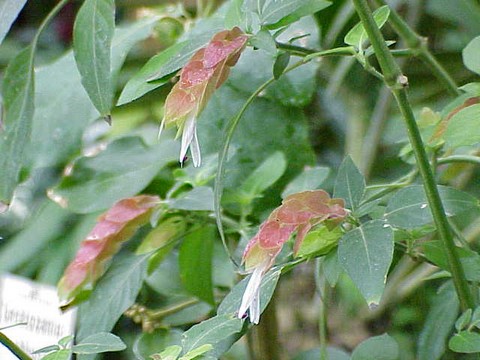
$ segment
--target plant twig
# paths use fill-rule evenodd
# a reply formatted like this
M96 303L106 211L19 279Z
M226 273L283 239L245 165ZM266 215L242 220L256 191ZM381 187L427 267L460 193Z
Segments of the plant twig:
M373 18L371 10L365 0L352 0L372 44L386 84L391 90L403 117L408 133L410 142L415 156L418 169L423 181L426 195L439 236L446 252L455 287L462 309L473 308L475 305L459 258L456 252L452 234L438 190L434 177L416 121L407 96L406 88L409 80L403 75L388 48L382 35Z
M23 360L32 360L32 358L19 347L10 339L2 332L0 332L0 343L10 350L11 353L15 355L18 359Z
M421 60L427 65L430 70L444 86L452 96L458 96L460 93L455 82L452 78L439 62L435 58L428 49L427 39L418 34L404 21L394 9L390 9L389 22L394 29L404 40L408 46L410 48L416 52ZM375 2L378 6L382 6L386 5L385 0L375 0Z

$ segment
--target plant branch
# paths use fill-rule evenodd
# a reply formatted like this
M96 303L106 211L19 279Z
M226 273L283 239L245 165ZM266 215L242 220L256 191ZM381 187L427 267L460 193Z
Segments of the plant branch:
M457 163L458 162L464 163L469 163L476 164L480 165L480 158L479 156L469 155L453 155L437 159L437 164Z
M427 39L418 34L404 21L394 9L390 9L389 22L396 32L403 38L406 43L420 58L428 67L437 78L444 86L452 96L456 96L460 94L457 85L453 79L443 67L435 58L428 49ZM382 6L386 5L385 0L375 0L375 2L378 6Z
M352 0L373 47L384 77L385 84L390 87L404 120L420 174L422 178L427 198L438 233L446 252L455 287L462 309L473 308L475 305L462 267L456 251L452 234L438 190L434 177L416 121L408 99L406 88L408 80L402 73L389 50L382 35L373 18L371 10L367 4L366 0Z
M18 359L23 360L32 360L32 358L19 347L10 339L2 332L0 332L0 343L10 350L11 353L15 355Z

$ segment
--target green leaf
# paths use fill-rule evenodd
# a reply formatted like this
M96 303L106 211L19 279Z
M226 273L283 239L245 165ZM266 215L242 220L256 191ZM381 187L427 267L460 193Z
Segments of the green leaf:
M459 332L466 328L470 322L472 317L472 309L467 309L466 311L462 313L462 314L457 320L455 323L455 327L458 332Z
M63 233L67 221L72 214L46 199L21 232L10 238L7 243L0 248L0 273L5 272L11 272L17 270L29 260L33 258L54 239Z
M182 347L177 345L171 345L173 346L168 346L165 350L158 354L161 360L176 360L182 351Z
M213 346L210 344L204 344L190 351L179 359L180 360L191 360L196 358L199 356L200 356L213 349Z
M14 190L20 179L20 172L22 167L26 165L25 150L31 136L32 122L34 110L34 82L33 65L35 46L32 44L20 52L16 57L12 59L6 70L3 82L3 94L5 110L6 114L2 129L0 129L0 168L0 202L9 203L13 195Z
M0 44L2 43L11 26L24 6L27 0L3 0L0 4Z
M352 160L350 156L347 156L341 164L336 177L334 189L334 197L344 199L346 207L355 211L360 204L365 192L365 179Z
M301 174L297 176L294 180L290 182L282 193L282 197L283 199L292 194L303 191L309 190L313 190L318 189L320 185L324 182L330 173L330 169L327 167L323 167L317 166L315 167L309 167L305 168Z
M146 274L146 269L149 256L148 255L135 256L131 255L123 257L116 257L111 266L97 284L88 301L87 301L80 306L80 313L78 325L77 339L81 341L93 333L111 331L113 327L120 317L134 302L142 286L143 280Z
M226 12L225 19L225 28L230 29L236 26L240 27L242 29L247 30L247 17L246 13L242 10L243 0L232 0Z
M324 275L331 287L335 287L341 274L343 269L338 259L337 250L335 250L330 252L323 258L322 267Z
M471 325L476 327L479 328L480 322L480 307L477 307L473 312L471 319Z
M287 165L285 156L282 152L278 151L271 155L258 167L253 171L243 183L240 188L240 192L250 201L259 196L267 189L275 183L285 172Z
M205 46L209 41L214 33L214 29L213 29L201 34L191 35L191 37L184 42L180 43L175 51L175 55L170 57L166 62L162 62L157 70L151 69L153 73L150 78L146 79L150 82L161 79L175 72L181 68L186 64L196 51Z
M276 44L274 39L268 30L264 29L263 29L259 31L259 32L249 39L250 44L254 47L258 49L264 50L267 54L275 56L277 52Z
M150 333L143 332L138 336L133 345L132 350L137 360L152 360L149 356L155 353L160 353L164 349L168 349L167 345L177 344L181 344L181 336L182 332L178 330L161 328L162 329L157 329ZM177 357L181 351L181 346L179 351Z
M134 137L126 137L117 140L109 144L107 148L94 157L84 157L77 160L74 164L72 173L63 177L59 183L49 191L50 198L72 211L80 213L88 213L108 208L120 199L134 196L149 184L161 168L177 157L177 144L172 141L163 141L159 144L151 147L146 146L140 138Z
M456 148L462 146L468 146L476 144L480 142L480 130L478 124L478 119L480 119L480 104L473 104L475 105L468 106L455 113L450 119L444 135L448 147Z
M170 251L175 244L175 240L186 231L186 223L183 217L179 216L173 216L161 221L161 223L154 229L148 233L136 250L137 255L148 253L157 250L162 250L162 259ZM158 262L158 252L154 255Z
M447 338L451 334L452 328L456 320L459 308L458 300L452 283L448 281L447 286L441 287L437 295L433 298L433 302L426 318L424 326L420 334L418 342L417 360L436 360L441 358L445 350L445 346Z
M230 315L219 315L204 321L192 327L187 331L183 333L182 346L183 344L184 353L187 354L191 351L205 344L209 344L215 349L216 346L221 344L222 341L240 332L243 326L243 321Z
M179 255L180 277L185 287L191 294L208 303L214 305L214 300L212 278L212 262L213 248L216 232L215 226L204 226L187 235L183 241Z
M397 342L391 337L387 334L383 334L383 335L372 337L364 341L358 345L352 353L351 360L369 360L373 359L378 360L398 360L399 356L399 347Z
M360 21L347 33L344 39L344 42L349 45L355 46L359 49L362 49L362 44L368 37L363 25ZM387 4L374 11L373 15L378 28L382 28L382 27L386 22L390 14L390 10Z
M168 204L170 208L175 209L194 211L213 211L213 190L209 187L205 186L201 186L192 189L191 191L184 193L177 198L170 200Z
M373 305L377 305L380 301L385 285L387 273L392 261L394 248L393 235L393 230L381 220L374 220L352 230L344 235L340 240L338 250L338 257L341 264L362 294L369 306Z
M296 14L288 21L297 21L300 17L311 14L317 9L321 9L330 5L329 2L321 0L317 6L317 7L312 8L312 1L308 0L280 0L276 1L264 0L256 1L258 0L246 0L244 3L244 7L258 15L261 25L270 25L275 24L277 28L286 25L290 22L286 21L284 24L281 20L293 14Z
M249 280L248 276L234 286L230 293L223 299L217 310L217 315L229 315L236 314L240 307L243 295L247 286ZM260 293L260 304L261 312L263 312L270 301L271 297L272 297L281 274L281 268L277 267L269 271L264 277L261 284Z
M433 221L424 190L422 185L414 185L402 189L395 194L389 201L386 209L385 216L388 223L396 227L410 229L432 223ZM478 200L474 197L465 192L453 188L442 186L438 186L439 191L447 216L454 216L466 211L472 211L478 207Z
M60 346L58 345L51 345L39 349L32 352L32 356L34 354L46 353L54 351L56 351L60 350Z
M455 250L461 262L464 269L467 280L472 281L480 281L480 255L473 251L460 247L455 247ZM434 264L443 269L450 271L450 268L445 250L443 244L439 241L434 240L425 243L423 246L423 250L426 258Z
M325 226L321 226L314 230L309 232L305 237L300 246L296 255L296 257L310 257L324 255L330 252L337 244L339 240L343 235L343 231L338 227L336 227L330 230Z
M299 6L293 11L281 19L277 22L273 24L269 24L266 28L273 29L277 29L296 22L300 19L306 16L315 14L315 13L324 9L331 5L332 3L331 1L319 0L305 0L297 2Z
M470 70L480 75L480 36L477 36L469 42L469 43L464 49L462 53L463 57L463 61L466 67Z
M315 62L310 62L284 74L274 83L265 89L265 97L275 101L279 101L284 105L288 107L303 107L310 103L316 88L316 79L315 75L319 64ZM228 82L232 84L232 87L249 95L261 85L272 77L272 73L264 70L267 69L273 69L276 58L263 51L256 51L250 48L246 48L242 54L238 62L232 70ZM302 41L302 46L316 47L318 43L318 28L313 18L306 17L289 26L277 39L280 42L288 42L293 38L299 36L306 36ZM288 150L279 148L287 154ZM291 63L296 59L292 56ZM262 130L269 129L265 126ZM252 67L253 62L256 66Z
M121 351L127 348L125 344L118 336L107 332L100 332L91 335L85 338L75 345L73 346L72 351L77 354L94 354L106 352L110 352Z
M461 353L476 353L480 352L480 334L475 332L465 331L461 331L453 336L449 341L448 345L449 345L450 350Z
M168 74L157 80L148 82L149 80L186 45L189 41L184 41L173 45L151 58L127 83L123 89L117 104L117 106L128 103L161 86L168 82L170 78Z
M290 59L290 54L289 52L281 51L276 58L273 67L273 72L274 78L278 80L284 72L284 71L287 67L289 65Z
M115 27L115 5L114 0L86 0L83 4L78 13L74 24L73 37L73 45L76 63L82 79L82 83L92 102L103 117L109 115L113 100L113 84L111 70L111 45Z
M85 129L92 120L96 119L99 115L81 84L81 78L78 72L72 52L71 51L53 63L37 69L35 76L35 111L33 123L32 136L29 142L29 156L34 167L39 168L64 166L66 161L71 161L72 157L77 156L82 145L82 135ZM112 72L117 73L130 49L134 44L150 35L155 24L153 19L144 19L125 27L117 27L112 44Z
M71 357L72 351L69 349L62 349L49 354L48 354L40 359L42 360L67 360L71 359Z
M350 360L350 355L343 350L334 347L328 346L327 351L328 360ZM294 357L293 360L316 360L321 359L321 351L318 347L301 353Z

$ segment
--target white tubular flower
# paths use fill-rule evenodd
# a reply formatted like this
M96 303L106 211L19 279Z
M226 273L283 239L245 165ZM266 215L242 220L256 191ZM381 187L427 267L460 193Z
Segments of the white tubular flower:
M250 320L253 324L258 324L259 322L261 312L260 305L260 293L261 283L264 275L270 266L270 261L269 259L256 266L252 273L244 293L242 300L241 305L238 312L238 318L243 319L248 311Z

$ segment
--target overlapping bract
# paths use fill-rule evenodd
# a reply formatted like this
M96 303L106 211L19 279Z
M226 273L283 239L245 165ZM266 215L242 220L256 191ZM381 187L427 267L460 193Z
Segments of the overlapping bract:
M302 192L288 196L279 207L274 210L265 222L263 222L257 234L251 239L244 252L243 259L247 272L268 257L271 265L284 244L296 230L297 233L294 250L296 252L305 236L312 227L326 220L341 221L347 215L343 199L331 199L327 192L320 190Z
M184 161L189 146L194 166L200 166L201 158L196 129L196 120L208 102L214 91L224 83L227 78L231 67L235 65L246 44L247 37L238 27L231 30L227 30L217 33L205 47L197 51L181 71L179 80L172 89L166 100L165 107L165 114L161 124L160 131L165 127L176 125L178 129L177 136L182 133L182 140L180 156L180 162Z
M260 315L260 288L262 277L271 267L286 241L296 232L296 237L294 249L296 253L306 235L313 227L327 220L331 223L340 223L347 214L343 199L333 199L323 190L301 192L288 196L279 207L274 210L266 221L262 223L258 232L249 242L244 252L242 260L245 264L246 271L252 273L251 277L244 294L238 314L239 318L243 318L248 310L251 323L258 324Z
M105 271L106 264L111 257L119 250L123 242L131 237L139 227L143 225L149 221L151 213L160 200L157 196L140 195L138 196L122 200L113 205L107 212L100 216L94 228L82 242L74 260L70 263L58 285L58 291L60 299L67 305L75 300L82 292L91 290L95 282Z

